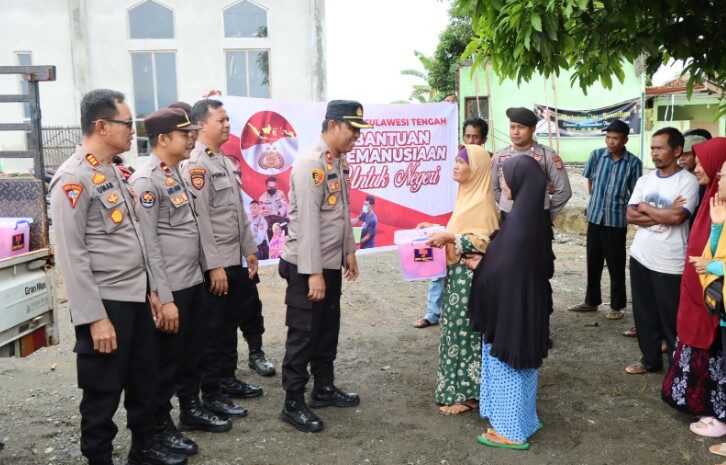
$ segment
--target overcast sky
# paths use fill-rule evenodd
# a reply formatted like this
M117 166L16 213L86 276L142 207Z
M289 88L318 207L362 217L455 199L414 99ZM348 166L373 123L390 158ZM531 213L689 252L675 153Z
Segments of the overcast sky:
M361 2L352 2L348 0L326 0L326 30L328 99L355 99L365 103L378 104L407 99L412 90L412 84L419 82L416 78L399 74L401 70L409 68L424 70L419 61L412 53L416 49L428 56L432 55L438 42L438 37L448 22L448 0L369 0Z
M326 28L328 100L337 99L355 99L365 103L388 103L398 100L407 100L412 90L412 85L420 82L417 78L400 75L401 70L411 68L423 71L421 64L413 54L413 50L419 50L428 56L432 55L438 43L438 37L447 24L449 0L368 0L364 2L352 2L348 0L326 0ZM677 77L683 66L680 62L662 67L654 76L653 83L659 85Z

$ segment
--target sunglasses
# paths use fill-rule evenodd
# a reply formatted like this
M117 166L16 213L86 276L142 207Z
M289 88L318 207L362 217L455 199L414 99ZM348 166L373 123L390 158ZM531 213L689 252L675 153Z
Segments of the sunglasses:
M134 120L120 120L104 118L100 118L91 122L95 124L97 122L102 120L105 121L113 123L121 124L125 126L129 129L132 129L134 124Z

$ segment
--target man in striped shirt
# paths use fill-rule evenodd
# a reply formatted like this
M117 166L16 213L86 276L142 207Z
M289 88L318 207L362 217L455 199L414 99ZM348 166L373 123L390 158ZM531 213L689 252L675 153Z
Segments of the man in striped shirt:
M574 312L594 312L602 302L600 284L604 263L607 262L611 283L610 310L607 319L619 319L623 317L623 309L626 305L626 283L625 279L627 222L626 217L627 203L634 189L636 182L642 175L642 162L625 148L630 130L629 126L620 120L614 120L606 129L606 147L595 150L591 153L583 173L588 180L589 191L591 195L586 215L588 223L587 236L587 290L584 302L568 309Z

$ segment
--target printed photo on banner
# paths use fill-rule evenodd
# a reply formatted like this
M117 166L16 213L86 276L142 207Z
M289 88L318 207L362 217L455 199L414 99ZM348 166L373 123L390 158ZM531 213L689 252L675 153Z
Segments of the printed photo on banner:
M366 118L375 128L362 130L354 149L344 157L350 171L350 220L359 249L369 249L392 245L394 232L401 229L410 229L423 222L446 225L455 201L456 185L452 180L454 161L458 147L457 106L451 103L390 105L366 105ZM258 247L258 258L262 260L279 258L288 235L290 172L295 159L316 141L320 134L325 111L325 102L297 103L241 97L222 97L230 118L232 136L222 148L223 153L232 159L241 175L243 196Z

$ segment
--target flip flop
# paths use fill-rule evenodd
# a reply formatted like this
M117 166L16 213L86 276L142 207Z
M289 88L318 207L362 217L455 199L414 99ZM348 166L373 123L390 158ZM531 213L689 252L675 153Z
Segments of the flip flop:
M464 403L457 403L450 406L443 406L439 407L439 412L445 415L459 415L467 413L476 409L477 407ZM454 407L455 405L463 408L455 412L449 412L444 409L450 407Z
M580 313L596 312L598 308L598 306L592 306L586 303L582 303L580 304L574 305L568 308L567 310L571 312Z
M622 333L624 336L629 337L635 337L637 336L637 332L635 327L632 327Z
M521 443L516 443L509 440L500 435L491 428L487 430L486 435L490 436L496 439L496 441L492 441L483 435L477 435L477 441L482 444L490 447L510 449L517 450L525 450L529 448L529 442Z
M690 431L700 436L712 438L717 438L726 435L726 423L719 421L712 417L707 417L697 422L691 423L689 426Z
M714 445L709 448L709 451L715 455L726 456L726 443L722 443L720 444Z
M645 366L641 363L637 362L630 365L625 368L626 373L631 374L643 374L648 373L648 371Z
M433 326L436 324L430 322L427 318L422 318L418 320L412 325L416 328L421 329Z
M610 311L606 316L607 319L612 320L618 320L623 318L625 313L621 310L610 310Z

